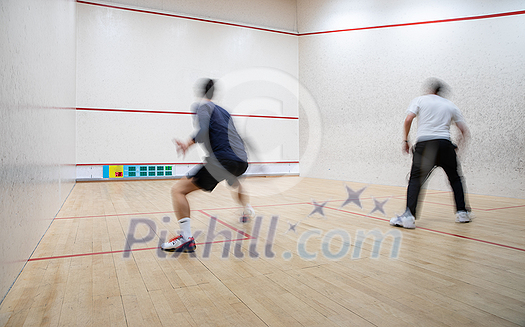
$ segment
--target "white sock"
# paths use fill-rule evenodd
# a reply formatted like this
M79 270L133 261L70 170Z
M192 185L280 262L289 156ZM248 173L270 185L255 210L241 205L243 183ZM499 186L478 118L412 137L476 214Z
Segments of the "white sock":
M248 214L249 215L256 213L255 212L252 206L248 203L248 205L247 203L244 210L244 214Z
M192 238L191 227L191 219L188 217L177 220L182 231L182 235L185 240L188 240L191 236Z

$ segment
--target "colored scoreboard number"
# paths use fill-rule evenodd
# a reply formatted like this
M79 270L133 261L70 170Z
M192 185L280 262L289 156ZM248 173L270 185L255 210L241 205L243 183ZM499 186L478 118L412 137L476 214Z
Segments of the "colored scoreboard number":
M173 176L173 166L159 165L104 165L103 168L103 178L126 178L131 177L135 178L146 177L156 177Z

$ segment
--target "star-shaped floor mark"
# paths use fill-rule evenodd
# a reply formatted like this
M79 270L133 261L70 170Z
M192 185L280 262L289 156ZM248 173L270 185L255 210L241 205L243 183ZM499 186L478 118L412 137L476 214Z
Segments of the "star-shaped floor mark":
M345 186L347 191L348 197L345 201L341 206L340 208L344 207L345 206L350 203L353 203L362 208L362 206L359 198L362 193L367 187L365 187L358 191L354 191L349 187L346 184Z
M386 216L386 214L383 208L386 203L389 199L384 200L383 202L379 201L376 199L372 197L372 198L374 202L374 206L373 210L369 213L369 215L375 212L375 211L379 211L384 215Z
M285 234L289 232L290 231L294 231L292 232L296 233L296 229L297 225L301 222L299 220L297 223L293 224L288 221L289 227L289 228L285 233Z
M328 202L328 201L323 202L325 203L318 203L314 200L312 200L312 204L314 205L314 209L312 211L307 217L309 217L316 213L318 213L324 217L322 218L326 218L324 212L324 208Z

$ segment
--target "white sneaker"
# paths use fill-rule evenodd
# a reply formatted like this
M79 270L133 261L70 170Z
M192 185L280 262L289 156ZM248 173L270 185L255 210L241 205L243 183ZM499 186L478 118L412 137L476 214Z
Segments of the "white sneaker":
M164 243L161 245L161 249L165 251L176 252L194 252L196 247L195 242L193 237L188 238L190 239L185 240L182 235L180 235L173 238L169 241Z
M467 223L472 221L471 213L466 211L458 211L456 215L456 222L461 223Z
M252 206L251 205L247 205L244 209L240 220L241 220L242 223L246 223L250 221L255 215L255 212Z
M413 215L409 213L405 212L403 215L394 217L390 221L390 225L395 226L401 227L409 229L414 229L416 228L415 223L415 219Z

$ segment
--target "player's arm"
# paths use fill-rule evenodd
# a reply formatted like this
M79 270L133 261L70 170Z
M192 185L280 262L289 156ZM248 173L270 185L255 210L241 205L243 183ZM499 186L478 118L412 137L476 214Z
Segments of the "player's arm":
M462 147L465 143L470 137L470 132L466 124L462 121L456 121L455 123L461 133L461 137L458 141L458 146Z
M456 125L462 134L463 137L465 138L469 138L470 136L470 132L467 126L464 122L458 121L460 122L456 122Z
M210 117L210 113L205 106L201 106L196 109L196 113L198 125L198 129L194 136L190 137L188 140L184 141L173 139L173 143L177 146L177 152L185 155L187 151L190 147L196 143L203 143L208 136L209 123Z
M195 143L194 139L190 139L186 141L176 140L178 139L173 139L173 141L177 147L177 152L182 154L185 155L188 149Z
M198 124L198 129L195 135L192 139L194 143L204 143L209 137L209 126L211 115L210 109L208 105L203 105L198 108L196 112Z
M453 118L452 118L457 127L460 131L460 137L457 143L460 147L464 146L466 142L470 137L470 132L466 124L462 114L459 109L455 107Z
M404 130L403 137L404 135L403 142L403 151L408 154L409 153L410 145L409 140L408 138L411 127L413 121L416 116L415 114L410 112L407 115L404 122Z

